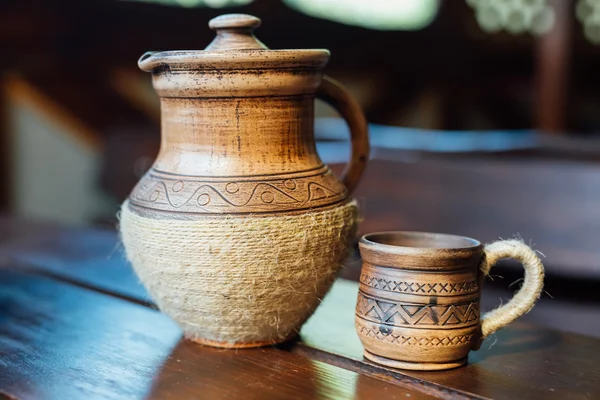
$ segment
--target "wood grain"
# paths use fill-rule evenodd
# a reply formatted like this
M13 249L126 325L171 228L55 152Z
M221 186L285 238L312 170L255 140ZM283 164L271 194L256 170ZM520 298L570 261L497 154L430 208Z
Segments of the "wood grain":
M104 229L59 227L49 224L27 221L19 221L0 217L0 267L8 267L15 264L37 268L47 274L58 276L63 280L79 282L83 285L92 285L100 290L108 291L142 302L149 303L150 299L135 274L128 265L115 231Z
M358 284L340 279L316 313L302 329L302 342L287 349L342 368L390 382L399 382L412 387L416 386L440 396L461 396L467 393L475 397L509 398L513 395L519 398L557 398L592 399L600 390L600 376L596 366L600 359L598 339L572 334L552 331L528 324L516 324L500 332L485 342L479 351L471 353L469 363L466 367L442 373L421 374L392 371L364 361L362 357L362 347L354 329L354 308ZM15 238L0 240L0 253L4 268L20 268L38 275L42 274L91 290L107 293L149 305L149 299L119 254L110 256L116 242L114 233L90 230L85 231L49 230L32 240L27 239L26 224L16 224L12 230ZM558 313L550 307L541 315L547 318L566 318L564 310ZM5 220L2 231L11 233ZM21 265L14 264L12 260L19 260ZM42 232L41 226L37 226L36 232ZM486 289L484 285L483 293L485 299Z
M180 330L171 320L156 311L118 299L60 283L50 279L28 275L4 268L0 273L0 342L0 392L21 399L43 398L48 399L80 398L97 399L173 399L198 397L207 398L265 399L312 398L363 398L428 399L433 397L410 388L376 379L274 348L251 350L227 351L204 347L180 339Z
M544 262L548 273L566 277L600 278L600 269L597 262L600 253L595 238L600 237L600 219L597 210L597 199L600 195L600 166L589 163L519 159L494 159L458 158L450 160L416 158L415 162L380 160L370 162L362 182L355 194L361 207L363 221L359 227L361 233L392 230L411 230L458 234L476 238L485 243L518 235L546 255Z

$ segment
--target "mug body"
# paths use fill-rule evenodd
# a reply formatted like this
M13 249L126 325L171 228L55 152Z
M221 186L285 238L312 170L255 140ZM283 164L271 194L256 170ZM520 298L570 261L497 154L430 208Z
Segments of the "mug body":
M476 240L460 236L415 232L383 232L364 235L359 242L361 256L363 261L356 310L356 330L365 349L364 357L374 362L396 368L419 370L439 370L457 367L466 363L468 353L480 339L480 278L478 269L483 253L483 246Z

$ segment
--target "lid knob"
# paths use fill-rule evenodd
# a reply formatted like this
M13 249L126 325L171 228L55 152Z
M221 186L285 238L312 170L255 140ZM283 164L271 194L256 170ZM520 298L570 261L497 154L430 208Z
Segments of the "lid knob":
M218 51L225 50L241 50L264 49L269 49L262 42L255 37L253 33L254 29L260 26L261 20L255 16L244 14L226 14L214 18L209 21L209 28L216 31L216 37L204 50Z

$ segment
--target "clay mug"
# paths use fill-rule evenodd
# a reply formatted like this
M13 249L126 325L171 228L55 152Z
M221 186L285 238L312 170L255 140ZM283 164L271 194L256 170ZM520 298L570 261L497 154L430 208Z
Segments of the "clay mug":
M441 370L465 365L469 351L478 349L482 339L512 322L532 308L542 291L544 272L543 265L533 250L518 240L500 241L484 246L477 240L460 236L431 233L397 231L366 234L359 240L359 247L363 263L361 272L355 322L358 335L364 347L364 357L373 362L395 368L417 370ZM522 263L525 270L523 285L510 302L480 317L481 283L491 268L499 259L512 258Z

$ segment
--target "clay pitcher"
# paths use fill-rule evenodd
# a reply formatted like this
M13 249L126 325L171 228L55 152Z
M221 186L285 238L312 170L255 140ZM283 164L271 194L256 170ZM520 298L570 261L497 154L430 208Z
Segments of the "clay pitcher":
M159 153L152 167L136 186L122 207L120 228L126 254L142 282L160 309L180 325L186 338L205 344L223 347L250 347L274 344L294 337L329 289L355 235L357 207L349 195L357 185L368 158L369 145L366 121L359 107L342 87L321 73L329 58L328 50L270 50L252 34L260 24L260 19L249 15L231 14L212 19L208 26L216 31L216 37L204 50L155 52L143 55L139 61L140 69L152 73L153 84L161 103L162 139ZM315 95L337 108L350 127L352 148L350 161L340 181L317 155L313 132Z

